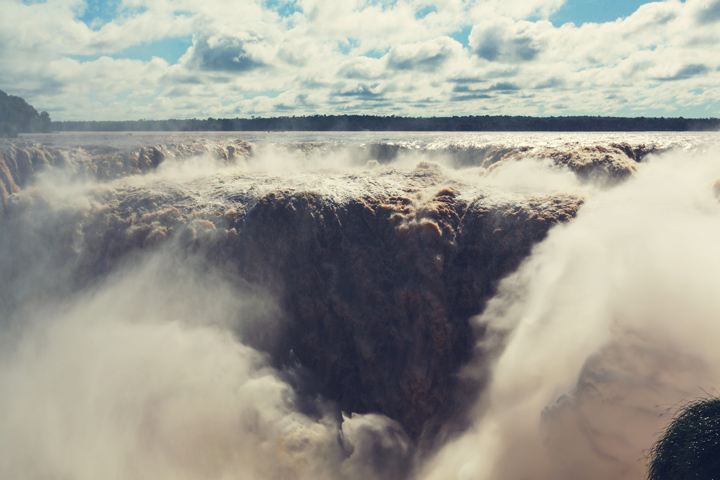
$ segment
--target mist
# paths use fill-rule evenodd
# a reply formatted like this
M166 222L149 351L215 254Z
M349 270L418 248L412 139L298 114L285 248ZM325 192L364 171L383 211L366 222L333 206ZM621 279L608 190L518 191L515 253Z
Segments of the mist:
M472 320L492 333L477 346L478 351L495 352L490 386L477 403L472 431L445 446L427 468L423 478L644 479L646 453L673 414L683 403L715 391L720 373L717 345L720 305L715 286L720 262L715 254L720 241L720 209L713 183L720 175L717 151L697 158L675 153L653 158L639 168L637 175L620 186L600 192L588 199L575 221L555 228L516 272L504 280L483 314ZM469 365L464 373L470 376L477 365Z
M495 144L470 138L447 144L420 138L405 142L368 142L366 138L283 142L168 138L152 147L120 145L99 147L10 142L1 153L0 275L0 478L216 479L235 478L280 479L644 479L646 454L679 405L715 390L720 367L716 344L720 303L714 283L719 268L720 214L716 184L720 174L713 138L648 137L647 143L620 144L615 137L561 140L533 135Z
M395 422L380 415L353 415L339 424L337 410L318 404L315 417L300 413L293 390L269 364L268 356L244 344L238 334L273 312L273 307L225 281L220 273L204 271L193 258L177 261L177 252L162 251L132 263L100 284L66 299L27 309L15 321L15 329L6 327L0 364L0 409L5 413L0 420L0 473L7 478L183 478L360 478L375 477L371 460L387 450L399 464L409 449L409 442ZM375 435L384 442L375 446Z

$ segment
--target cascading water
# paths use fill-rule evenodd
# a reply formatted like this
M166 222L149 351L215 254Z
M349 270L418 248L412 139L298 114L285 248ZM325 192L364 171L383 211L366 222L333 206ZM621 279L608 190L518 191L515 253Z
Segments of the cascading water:
M377 478L638 479L644 477L644 454L668 419L659 415L717 383L719 364L714 348L720 307L714 294L720 208L713 185L720 177L716 134L292 134L36 134L0 144L0 474L9 478L259 478Z

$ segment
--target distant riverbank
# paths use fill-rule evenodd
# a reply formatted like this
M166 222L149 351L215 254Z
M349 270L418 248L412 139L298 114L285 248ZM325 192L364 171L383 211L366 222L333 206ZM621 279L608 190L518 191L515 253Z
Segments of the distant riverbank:
M494 116L414 117L355 115L315 115L313 116L257 118L162 120L106 121L59 121L52 124L54 131L103 131L107 132L130 131L567 131L586 132L599 131L707 131L720 130L720 119L714 118L699 119L642 117L608 117L580 116L558 117Z

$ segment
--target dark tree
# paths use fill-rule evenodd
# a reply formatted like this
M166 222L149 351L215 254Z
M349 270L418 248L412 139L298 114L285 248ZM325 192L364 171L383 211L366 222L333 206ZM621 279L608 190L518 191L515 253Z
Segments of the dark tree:
M720 397L713 397L693 402L682 408L650 451L647 480L720 480Z
M48 133L52 131L52 123L49 115L46 111L40 114L22 98L15 96L9 95L0 90L0 136L15 137L20 133Z

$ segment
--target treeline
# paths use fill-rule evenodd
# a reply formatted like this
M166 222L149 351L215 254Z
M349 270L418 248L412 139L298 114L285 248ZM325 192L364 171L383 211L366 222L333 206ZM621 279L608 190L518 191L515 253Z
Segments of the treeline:
M490 116L414 117L360 115L315 115L303 116L260 118L241 118L223 119L219 118L176 120L98 121L64 121L52 123L55 131L107 131L111 132L126 131L704 131L720 129L720 119L714 118L697 119L645 117L630 118L626 117L576 116L560 117Z
M0 137L15 137L20 133L48 133L53 130L53 126L49 114L45 111L38 113L36 109L20 97L9 95L0 89Z

